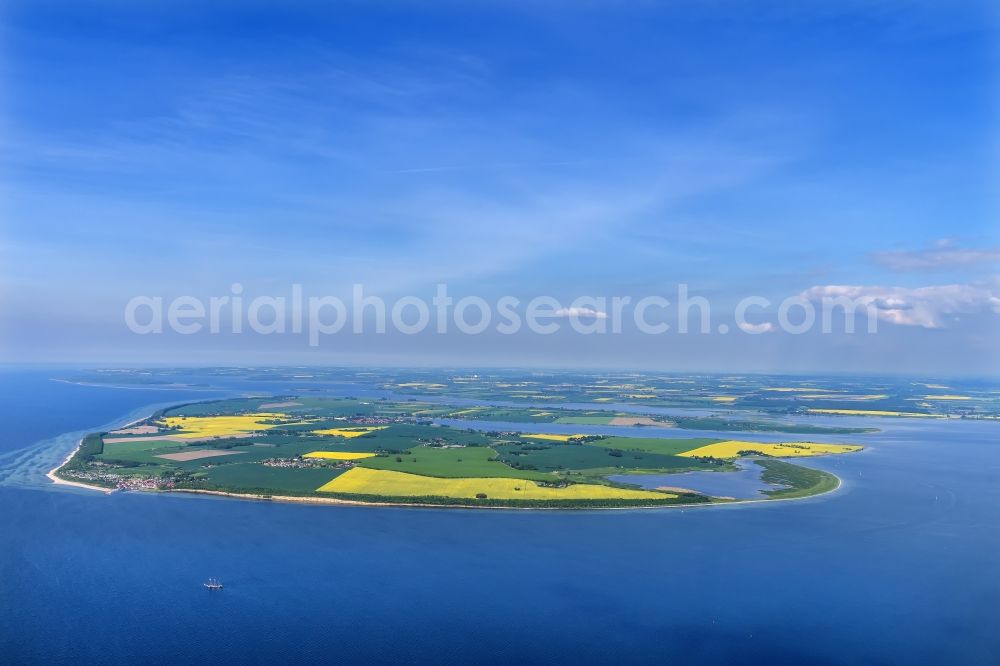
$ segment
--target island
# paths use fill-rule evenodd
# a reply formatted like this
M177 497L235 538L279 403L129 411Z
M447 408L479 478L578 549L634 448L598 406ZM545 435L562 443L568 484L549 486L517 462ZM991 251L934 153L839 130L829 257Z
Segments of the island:
M644 427L654 429L673 427L657 417L557 408L531 408L459 407L412 399L400 401L306 395L243 398L192 403L171 407L114 431L89 433L64 463L50 473L52 480L106 490L173 491L208 493L260 499L330 503L497 508L600 508L686 506L746 501L684 487L681 483L652 487L643 486L644 478L684 479L682 472L734 473L747 464L757 465L768 487L755 501L801 498L837 489L840 479L827 472L788 462L792 459L852 453L863 449L859 445L801 441L759 442L740 439L647 437L607 434L542 432L544 425ZM455 426L465 418L470 426L486 416L517 426L498 430Z

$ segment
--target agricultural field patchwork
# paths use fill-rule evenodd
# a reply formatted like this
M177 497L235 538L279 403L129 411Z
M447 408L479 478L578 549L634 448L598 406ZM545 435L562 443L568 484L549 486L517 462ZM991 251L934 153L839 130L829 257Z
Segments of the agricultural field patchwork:
M163 418L163 424L169 430L175 430L171 435L183 439L196 439L208 437L223 437L246 434L278 427L284 425L296 424L295 420L282 413L261 412L241 415L221 415L198 417L180 416Z
M329 399L308 393L310 383L338 381L382 389L402 412L422 409L426 415L459 419L516 422L552 422L555 418L600 417L585 405L646 416L687 428L696 427L702 418L734 422L731 431L794 432L771 429L775 424L787 427L786 415L825 414L832 416L922 415L995 419L1000 416L1000 390L988 380L926 380L859 377L736 375L689 375L649 372L530 372L506 370L472 373L434 369L312 369L305 375L288 368L202 369L194 379L181 369L111 370L86 372L78 379L91 383L180 386L211 383L215 377L230 379L241 376L289 386L288 394L226 401L223 410L197 402L179 408L174 415L199 416L222 412L281 412L289 414L309 414ZM338 417L385 411L379 400L357 400L353 406L343 405ZM864 413L810 412L851 408L851 403L863 403ZM641 411L693 409L708 412L700 415ZM859 426L820 422L813 428L853 428ZM461 400L461 406L446 404L447 399ZM328 415L334 415L334 408L325 408ZM508 419L504 413L519 414ZM720 430L709 425L701 429Z
M549 423L559 425L592 425L622 427L678 428L700 430L779 432L802 434L854 434L875 430L869 427L821 426L786 422L761 416L743 417L716 415L709 416L649 415L605 409L597 410L573 409L549 409L494 407L465 408L456 410L438 407L428 408L415 411L415 415L452 419L458 421L494 421L516 423Z
M278 395L187 404L167 409L125 429L91 435L61 473L71 479L105 487L129 488L154 486L163 490L210 491L245 495L374 502L459 504L463 506L558 507L572 508L664 505L728 501L692 491L664 491L626 482L641 475L704 472L724 474L737 469L732 460L745 455L766 460L850 453L862 447L790 439L782 444L706 437L668 437L678 418L550 407L545 409L478 406L459 408L412 399L401 401L315 396ZM796 492L806 494L833 487L825 471L797 471L797 465L766 467L772 476L797 480ZM533 433L530 423L544 423L565 428L569 433ZM641 437L610 434L620 427L641 428L657 436ZM486 420L480 429L460 426L465 417L470 425ZM621 390L647 395L630 387ZM492 421L504 415L509 421Z

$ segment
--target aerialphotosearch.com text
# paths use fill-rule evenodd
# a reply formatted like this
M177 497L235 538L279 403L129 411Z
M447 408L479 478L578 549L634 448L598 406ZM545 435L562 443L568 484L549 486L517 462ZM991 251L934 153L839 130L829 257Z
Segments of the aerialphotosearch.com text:
M184 335L221 333L271 335L302 335L311 347L319 346L325 337L341 334L384 334L389 330L406 335L458 332L467 335L479 335L491 330L503 335L514 335L524 331L539 335L551 335L566 327L581 335L620 334L629 329L648 335L679 334L726 334L732 332L757 335L779 331L796 335L814 330L818 324L821 333L833 332L836 313L843 332L854 334L856 315L865 314L867 334L878 332L875 304L867 300L828 295L819 300L796 295L775 302L762 296L745 296L727 314L729 323L714 324L712 303L704 296L691 294L688 284L678 284L671 298L663 295L629 296L580 296L567 303L553 296L539 295L527 300L507 295L492 300L472 295L453 297L445 284L437 284L434 295L428 299L410 295L389 299L366 292L363 284L352 284L349 298L305 294L302 284L292 284L286 295L248 295L239 282L232 284L228 294L207 297L183 296L172 297L141 295L131 298L124 307L124 320L129 330L140 335L161 334L167 331Z

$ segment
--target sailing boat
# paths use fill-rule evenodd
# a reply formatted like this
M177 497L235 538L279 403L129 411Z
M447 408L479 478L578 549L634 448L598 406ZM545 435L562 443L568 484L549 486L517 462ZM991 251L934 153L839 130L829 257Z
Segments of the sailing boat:
M211 590L219 590L223 589L223 585L215 578L209 578L207 582L203 583L204 587Z

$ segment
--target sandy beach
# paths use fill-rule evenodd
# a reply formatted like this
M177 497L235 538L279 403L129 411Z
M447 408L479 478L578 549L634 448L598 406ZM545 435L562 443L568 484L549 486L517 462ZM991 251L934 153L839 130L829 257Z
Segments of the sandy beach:
M81 482L65 480L57 476L57 472L71 460L74 455L78 452L83 442L83 438L77 441L77 445L65 458L59 465L46 473L46 477L50 479L55 484L75 487L99 491L109 495L114 490L102 487L86 484Z
M61 463L46 473L46 477L51 480L54 484L69 486L98 491L107 494L111 494L114 490L77 481L71 481L63 479L57 476L57 472L68 463L79 450L82 445L84 438L80 438L73 450L68 453ZM136 419L118 428L123 429L128 428L147 420L152 417L152 413Z

